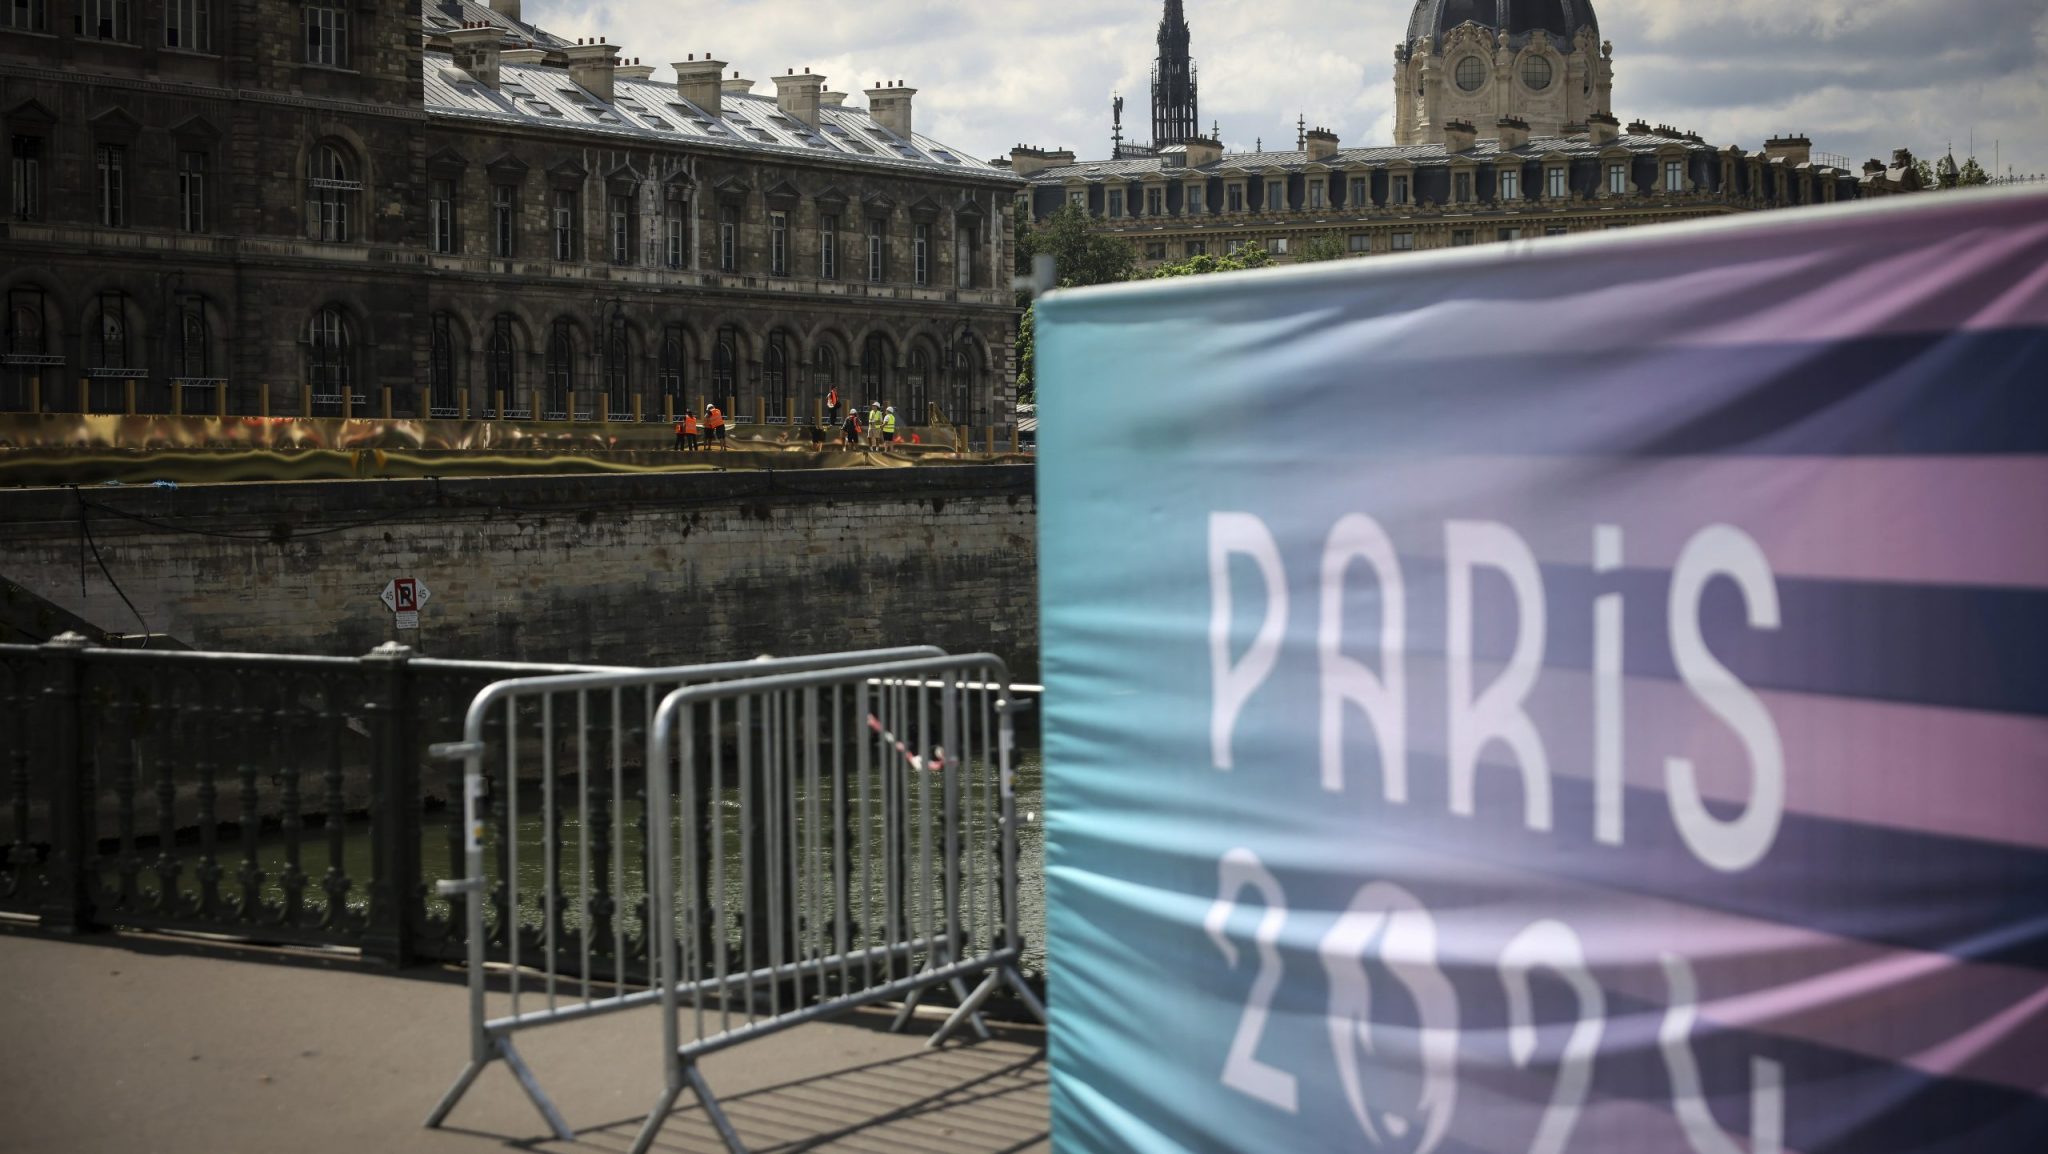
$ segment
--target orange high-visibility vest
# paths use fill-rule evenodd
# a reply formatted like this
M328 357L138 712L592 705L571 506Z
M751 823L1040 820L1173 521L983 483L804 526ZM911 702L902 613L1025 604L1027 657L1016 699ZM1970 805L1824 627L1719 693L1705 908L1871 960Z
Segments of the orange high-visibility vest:
M682 422L677 427L677 431L686 435L694 435L698 430L695 416L686 415Z
M715 406L709 409L706 423L713 429L718 429L724 427L724 419L721 411Z

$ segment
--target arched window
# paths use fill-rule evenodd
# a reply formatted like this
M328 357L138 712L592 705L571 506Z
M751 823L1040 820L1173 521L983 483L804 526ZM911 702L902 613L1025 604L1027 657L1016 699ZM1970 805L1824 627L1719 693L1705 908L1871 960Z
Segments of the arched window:
M88 369L101 376L123 377L139 351L130 336L125 296L121 291L109 291L98 294L89 326Z
M458 349L459 341L452 316L446 312L438 312L431 319L429 371L429 416L447 418L468 416L460 408L460 369L463 357Z
M575 343L572 325L567 319L557 319L551 326L544 369L546 393L544 404L544 419L559 420L568 419L570 404L575 387L574 370Z
M787 334L779 330L770 334L763 356L763 381L765 417L770 423L786 423L790 418L790 381L788 369Z
M893 348L887 337L880 334L871 334L864 343L861 364L863 394L859 399L859 404L888 404L893 362Z
M912 424L921 424L925 423L930 394L930 357L924 348L916 347L909 353L905 375L906 404L904 413L899 415Z
M718 329L713 356L712 373L713 402L723 408L729 405L737 407L737 387L738 336L736 328L728 325ZM737 419L737 413L727 413L729 417Z
M351 240L355 201L362 187L351 158L341 146L327 141L316 145L309 154L306 185L306 216L307 234L310 239L335 243L345 243Z
M180 299L178 327L172 352L173 377L185 380L213 379L210 351L210 331L206 316L205 300L196 296L187 296Z
M670 399L672 409L679 413L686 409L687 363L687 341L683 328L677 324L664 327L657 372L658 386L662 396Z
M604 359L609 414L615 419L631 410L631 369L630 336L625 319L615 311L610 318L607 330Z
M40 380L45 391L57 383L62 359L48 353L49 340L45 319L45 295L38 287L19 287L9 291L5 321L4 361L0 361L0 380L4 380L4 397L0 397L0 408L17 411L29 409L33 383Z
M493 320L487 355L487 384L492 394L489 402L492 406L517 404L517 347L515 335L514 318L509 314L499 314ZM501 419L506 415L501 411L498 415Z
M970 336L957 342L954 348L947 416L953 424L972 427L980 423L981 414L978 363L980 347Z
M346 316L338 308L328 307L316 312L309 326L306 382L313 394L316 411L341 411L343 390L353 388L351 327Z
M812 369L812 385L814 396L823 401L838 384L838 360L835 350L827 343L821 340L814 349Z

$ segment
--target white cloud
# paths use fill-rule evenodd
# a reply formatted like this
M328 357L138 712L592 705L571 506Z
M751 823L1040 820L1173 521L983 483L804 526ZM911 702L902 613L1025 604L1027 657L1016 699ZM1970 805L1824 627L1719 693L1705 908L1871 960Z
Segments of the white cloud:
M2048 173L2048 0L1719 0L1599 0L1602 34L1615 43L1617 116L1686 126L1716 143L1756 148L1766 136L1794 130L1857 163L1901 146L1938 156L1952 140L1960 158L1974 133L1977 153L1988 167L1996 145L2006 166ZM525 17L567 37L603 35L651 65L710 50L772 92L769 75L810 66L855 96L872 81L901 79L918 89L920 130L983 158L1006 154L1013 143L1071 147L1086 157L1107 154L1111 93L1124 94L1127 138L1149 137L1149 77L1160 5L1154 0L1116 5L1047 0L989 8L928 0L885 0L825 6L738 0L719 5L678 5L672 0L525 0ZM1337 131L1346 144L1383 144L1391 138L1391 50L1404 32L1407 1L1269 0L1252 4L1191 0L1187 5L1201 77L1201 120L1218 122L1230 147L1293 146L1297 115Z

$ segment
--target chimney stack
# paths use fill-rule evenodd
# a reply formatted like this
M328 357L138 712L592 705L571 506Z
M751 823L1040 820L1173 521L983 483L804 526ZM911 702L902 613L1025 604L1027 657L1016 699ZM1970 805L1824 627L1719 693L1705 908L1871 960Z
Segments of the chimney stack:
M1472 151L1477 141L1476 128L1470 122L1458 120L1445 121L1443 128L1445 146L1448 153L1457 154Z
M870 116L879 125L908 142L913 139L913 98L918 90L896 83L879 86L867 90Z
M615 79L647 80L651 78L655 67L641 64L638 57L632 59L631 64L620 64L614 71Z
M1588 116L1588 143L1597 146L1602 146L1616 142L1620 135L1620 123L1617 117L1607 113L1594 112Z
M1798 165L1810 161L1812 146L1810 138L1802 135L1769 138L1765 143L1764 152L1767 159L1772 160L1785 158L1789 164Z
M1010 167L1019 176L1030 176L1050 168L1062 167L1074 164L1077 158L1071 150L1047 150L1019 145L1013 149L1010 158Z
M1304 138L1306 146L1306 159L1312 161L1324 160L1336 154L1339 147L1339 138L1337 134L1325 128L1319 127L1307 131Z
M493 89L498 88L500 79L500 55L504 33L496 27L485 22L475 22L447 33L455 66L486 87Z
M820 104L824 107L837 108L843 106L848 97L848 93L831 91L825 91L820 94Z
M722 92L733 94L751 94L756 82L750 79L742 78L739 72L735 70L732 76L722 80Z
M495 13L515 22L521 22L521 0L490 0L489 7Z
M1223 155L1223 148L1220 140L1211 137L1195 136L1185 141L1186 151L1186 162L1189 167L1198 168L1219 162Z
M609 104L614 98L614 75L618 47L599 40L579 42L564 49L568 61L570 80Z
M787 75L773 78L777 91L777 105L784 114L815 129L820 127L820 106L825 77L810 72L808 68L801 74L792 69Z
M687 61L672 63L677 77L677 94L685 101L697 107L713 118L722 118L721 79L726 62L712 59L708 53L700 61L694 53Z
M1505 115L1496 121L1498 147L1504 151L1523 147L1529 142L1530 130L1527 120Z

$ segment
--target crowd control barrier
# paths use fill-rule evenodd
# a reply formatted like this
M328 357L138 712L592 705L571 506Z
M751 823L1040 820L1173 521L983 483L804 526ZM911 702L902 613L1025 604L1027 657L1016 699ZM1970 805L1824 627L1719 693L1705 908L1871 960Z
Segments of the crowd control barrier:
M1005 982L1042 1022L1046 1011L1020 975L1008 675L999 658L976 654L791 673L679 689L661 703L652 732L649 795L671 799L676 820L650 823L650 855L668 864L657 876L654 961L664 1026L664 1089L631 1149L638 1154L649 1147L684 1087L691 1088L732 1154L746 1150L697 1067L707 1054L812 1020L900 997L899 1028L929 989L950 985L961 1001L928 1045L971 1023L980 1031L979 1008ZM970 994L964 979L982 979Z
M660 919L650 917L645 898L666 857L649 857L648 809L673 810L665 788L643 789L656 704L679 687L736 678L941 656L943 650L923 646L646 670L611 669L502 680L483 688L468 705L461 742L434 745L434 757L463 762L463 877L436 885L442 897L465 897L471 1048L468 1064L426 1120L437 1128L488 1064L503 1060L558 1139L574 1135L521 1057L512 1039L519 1032L663 1002L660 990L629 988L646 983ZM487 982L493 944L505 963L510 1012L495 1018L488 1013Z

